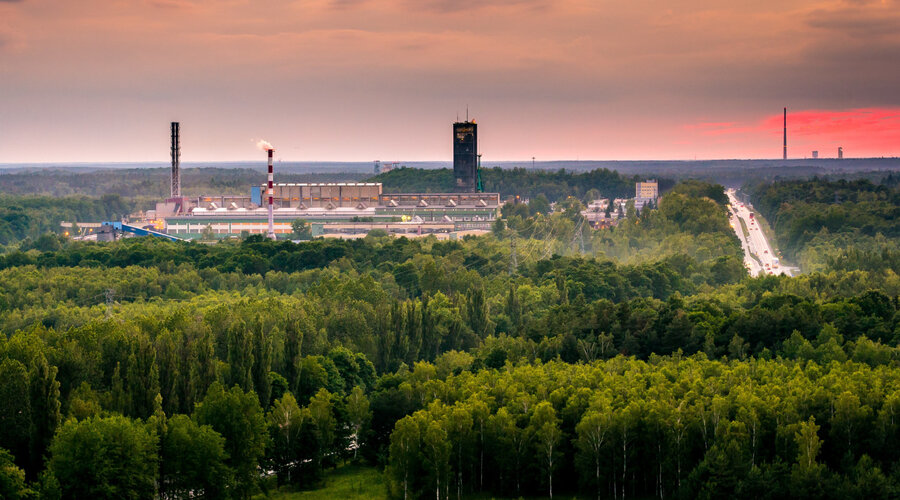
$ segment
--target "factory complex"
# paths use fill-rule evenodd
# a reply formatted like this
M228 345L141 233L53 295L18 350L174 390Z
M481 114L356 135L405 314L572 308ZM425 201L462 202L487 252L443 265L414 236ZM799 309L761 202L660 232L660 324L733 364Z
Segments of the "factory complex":
M454 175L456 193L384 193L382 183L274 183L273 148L266 143L260 147L268 153L268 180L266 184L250 187L247 196L207 195L194 198L181 196L180 163L180 128L178 123L172 123L172 160L171 197L157 204L152 214L156 229L181 239L220 239L252 234L263 234L270 238L290 239L294 231L292 224L299 219L308 223L312 236L357 237L377 228L392 234L415 235L437 234L451 237L460 232L487 231L499 215L500 194L481 192L481 181L478 166L480 157L477 153L477 125L468 120L453 124Z
M273 184L273 229L275 236L288 238L293 231L292 222L300 219L310 224L312 236L364 234L373 229L383 229L390 233L416 235L453 232L464 230L490 230L490 225L497 217L500 201L499 193L401 193L383 194L381 183L342 183L312 184ZM185 239L192 239L211 235L221 238L251 234L268 234L268 209L262 207L257 196L262 188L254 186L250 197L221 196L202 196L189 202L189 208L183 213L174 213L164 217L166 233Z

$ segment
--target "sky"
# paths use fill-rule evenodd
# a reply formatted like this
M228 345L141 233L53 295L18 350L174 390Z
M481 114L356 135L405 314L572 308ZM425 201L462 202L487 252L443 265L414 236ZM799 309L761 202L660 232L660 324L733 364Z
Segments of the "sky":
M261 157L254 144L264 138L276 147L276 157L288 161L451 160L451 122L467 115L479 122L479 148L487 165L493 160L596 160L780 158L782 151L782 108L788 106L789 157L834 157L841 145L847 157L900 156L900 0L373 0L0 0L0 163L41 162L168 161L170 121L181 122L183 161L236 161Z

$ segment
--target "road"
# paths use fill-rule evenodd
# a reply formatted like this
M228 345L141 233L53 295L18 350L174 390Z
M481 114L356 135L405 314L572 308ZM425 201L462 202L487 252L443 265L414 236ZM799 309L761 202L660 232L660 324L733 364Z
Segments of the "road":
M731 212L730 222L742 244L744 255L744 264L751 276L756 276L761 272L774 275L784 274L791 277L791 271L782 265L763 232L755 221L756 216L751 205L740 202L736 197L734 189L730 189L726 191L729 200ZM743 226L748 229L749 235L745 236Z

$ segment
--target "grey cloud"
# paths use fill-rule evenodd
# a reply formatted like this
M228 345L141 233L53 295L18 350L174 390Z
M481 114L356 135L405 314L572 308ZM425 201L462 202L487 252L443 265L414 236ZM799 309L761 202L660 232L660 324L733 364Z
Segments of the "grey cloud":
M810 27L844 34L856 38L869 38L877 36L888 36L897 34L900 30L900 15L881 12L867 11L867 9L845 9L847 10L829 11L816 10L808 16L807 23Z
M873 37L891 36L900 33L900 0L890 0L879 2L872 2L868 0L845 0L846 7L831 9L814 9L805 18L807 26L817 29L841 34L855 38L869 39Z

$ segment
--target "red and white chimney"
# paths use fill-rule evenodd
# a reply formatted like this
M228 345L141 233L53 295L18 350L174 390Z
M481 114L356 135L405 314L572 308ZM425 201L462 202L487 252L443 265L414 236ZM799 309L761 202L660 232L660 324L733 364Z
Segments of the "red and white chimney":
M268 228L267 237L272 240L276 239L274 228L273 205L274 190L273 175L273 148L267 148L268 156L268 182L267 186L268 206Z

